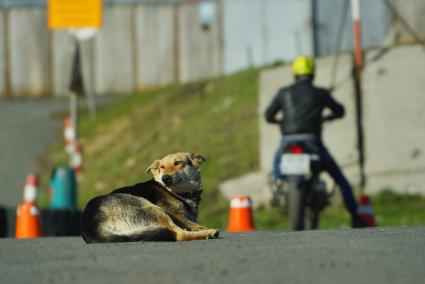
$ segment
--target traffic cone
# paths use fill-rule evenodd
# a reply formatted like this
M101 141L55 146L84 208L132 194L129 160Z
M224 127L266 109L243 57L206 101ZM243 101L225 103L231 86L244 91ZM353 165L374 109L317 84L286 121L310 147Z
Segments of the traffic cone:
M32 238L41 237L41 230L40 213L37 207L36 203L38 182L38 176L31 174L26 177L26 183L24 189L24 203L17 206L17 211L16 226L16 230L15 234L16 238Z
M72 154L74 151L74 146L76 137L75 132L74 124L72 118L69 116L64 119L64 133L65 149L68 154Z
M230 207L229 222L227 232L235 232L254 231L255 229L253 217L252 206L252 199L248 196L235 196L231 201Z
M365 194L361 194L360 199L358 210L357 212L359 217L365 222L368 227L374 227L376 226L374 214L369 197Z

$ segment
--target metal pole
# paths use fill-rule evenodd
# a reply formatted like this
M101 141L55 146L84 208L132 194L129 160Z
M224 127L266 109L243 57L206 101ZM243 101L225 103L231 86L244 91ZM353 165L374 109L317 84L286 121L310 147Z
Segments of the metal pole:
M362 96L362 70L364 65L364 61L362 48L361 33L360 1L361 0L351 0L352 18L353 29L354 43L353 63L354 61L353 75L355 96L356 116L357 142L359 157L360 179L361 191L363 191L366 185L366 178L364 166L365 166L364 141L363 119Z
M92 47L93 38L85 40L81 40L77 39L79 43L81 56L81 63L80 67L83 80L83 92L86 97L86 101L89 112L90 118L96 118L96 100L94 92L93 79L93 71L94 67Z
M318 5L317 0L313 0L311 1L312 13L312 18L313 38L313 55L317 58L320 54L319 32L319 24L318 9Z
M268 64L268 58L269 40L268 30L267 19L268 21L267 14L267 8L268 2L265 0L262 1L261 11L262 27L263 53L263 60L262 64Z
M70 90L70 113L73 127L74 135L74 139L72 147L72 152L74 152L76 148L76 146L78 139L78 130L77 132L78 126L78 94L74 91ZM78 54L80 47L79 40L75 39L74 38L76 54L77 52Z
M3 35L4 39L4 54L1 55L4 56L4 66L3 70L4 74L4 93L6 97L8 96L12 96L11 77L11 67L10 59L11 55L10 52L9 39L10 35L9 30L9 9L5 7L3 15L3 25L4 31Z
M78 98L76 93L72 92L70 92L70 113L73 127L74 135L74 139L73 152L75 149L76 144L78 140L77 134L78 135L77 129L78 117Z

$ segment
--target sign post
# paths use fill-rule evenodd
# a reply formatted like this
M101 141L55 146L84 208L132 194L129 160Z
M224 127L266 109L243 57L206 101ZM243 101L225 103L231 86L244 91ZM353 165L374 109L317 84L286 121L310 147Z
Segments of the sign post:
M354 61L353 75L355 94L356 116L357 139L357 143L359 154L360 180L360 184L362 191L364 191L366 184L365 164L364 143L363 115L362 100L362 72L364 64L363 52L362 47L361 28L360 5L360 0L351 0L352 22L353 28L354 44L353 63Z
M77 121L77 93L86 95L91 117L96 115L95 99L90 84L92 80L83 80L85 76L91 78L91 66L87 66L81 61L89 56L87 48L83 48L81 42L93 38L96 34L101 25L102 19L102 0L48 0L47 13L47 18L48 28L53 31L58 30L68 30L75 40L75 53L73 63L70 88L71 95L71 111L72 119L75 126ZM80 78L80 88L76 87L74 78ZM82 89L81 92L76 92L75 89ZM86 72L81 72L85 65ZM88 47L86 44L84 47Z
M91 78L92 62L88 44L83 45L83 41L91 39L97 34L97 30L100 28L102 20L102 0L48 0L47 11L47 22L49 30L68 30L75 40L75 51L73 59L69 88L70 96L70 113L75 133L74 145L71 146L72 150L70 154L71 162L77 153L78 136L78 95L86 95L90 116L95 117L96 111L95 97L91 86L92 82ZM84 68L86 72L82 72Z

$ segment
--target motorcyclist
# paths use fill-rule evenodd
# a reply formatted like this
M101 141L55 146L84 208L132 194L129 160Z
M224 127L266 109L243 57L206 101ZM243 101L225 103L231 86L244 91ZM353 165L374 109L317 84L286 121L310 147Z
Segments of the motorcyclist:
M303 141L309 139L308 143L312 143L317 148L323 164L324 170L328 172L338 185L342 194L346 208L351 215L352 221L352 227L363 227L367 224L358 216L357 211L358 206L351 186L335 161L322 142L321 135L322 125L324 121L328 121L344 117L345 110L342 105L332 98L328 90L314 86L313 82L315 73L315 63L313 58L305 56L299 56L292 62L292 73L295 78L295 82L291 85L280 89L265 112L266 122L279 124L283 136L282 141L276 153L273 163L273 170L272 174L274 182L279 183L282 178L280 170L281 157L283 148L289 139ZM323 110L327 108L332 112L328 115L323 117ZM277 118L279 111L284 113L282 120Z

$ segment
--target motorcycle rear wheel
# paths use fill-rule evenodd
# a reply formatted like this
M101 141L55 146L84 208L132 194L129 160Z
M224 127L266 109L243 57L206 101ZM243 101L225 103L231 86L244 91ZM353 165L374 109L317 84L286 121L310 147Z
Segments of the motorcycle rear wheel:
M305 207L305 226L304 226L306 230L315 230L318 228L319 220L319 213L311 207L307 207L306 209Z
M297 182L290 182L287 184L288 196L288 211L289 225L291 230L295 231L304 230L305 206L304 198L305 192L303 188L299 186Z

